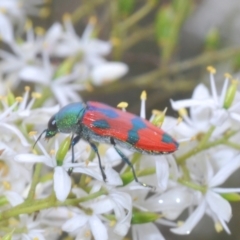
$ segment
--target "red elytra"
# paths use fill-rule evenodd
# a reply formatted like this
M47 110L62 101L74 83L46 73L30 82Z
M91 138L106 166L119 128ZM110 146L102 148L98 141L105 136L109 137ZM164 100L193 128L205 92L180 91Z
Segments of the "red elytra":
M132 148L138 151L150 154L156 154L170 153L176 151L178 147L178 143L168 134L161 129L155 126L148 121L128 112L125 112L101 103L97 102L87 102L87 104L82 121L81 121L83 125L89 129L94 133L103 137L112 137L119 142L124 144L125 148L127 143L131 149Z

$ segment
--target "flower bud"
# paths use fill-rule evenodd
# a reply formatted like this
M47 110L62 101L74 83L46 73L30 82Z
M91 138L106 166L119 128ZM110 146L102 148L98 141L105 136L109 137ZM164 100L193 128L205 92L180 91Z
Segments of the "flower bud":
M67 137L61 144L59 147L58 152L57 150L56 158L57 164L58 166L62 166L63 162L64 159L69 149L71 142L71 138L69 137Z
M230 202L239 202L240 200L240 194L236 193L221 193L221 196L225 199Z
M226 109L230 108L235 97L237 90L238 81L237 80L233 80L232 79L231 84L228 89L226 93L224 101L224 105L223 105L225 109Z
M161 216L160 214L152 212L143 212L133 211L131 223L134 224L141 224L146 223L153 222L160 218Z

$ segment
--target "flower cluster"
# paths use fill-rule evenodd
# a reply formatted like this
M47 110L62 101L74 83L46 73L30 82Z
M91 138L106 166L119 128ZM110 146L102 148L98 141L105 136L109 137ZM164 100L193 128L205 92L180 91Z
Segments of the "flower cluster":
M202 84L197 86L191 99L171 101L172 107L179 112L180 117L176 119L165 115L166 111L161 112L154 110L150 120L154 125L159 126L178 140L180 144L179 149L174 154L151 156L133 152L127 149L122 149L125 155L132 159L137 175L144 183L156 186L154 191L150 188L141 186L135 182L130 168L125 164L119 172L114 169L121 163L121 158L113 147L102 144L98 146L101 159L104 164L107 182L103 181L98 162L98 158L86 141L80 141L75 148L74 156L76 161L72 163L72 153L69 149L71 137L64 138L62 133L47 143L37 142L34 151L31 147L32 140L36 141L36 134L27 132L40 127L60 107L48 108L32 108L39 95L34 92L30 100L30 88L26 87L24 96L15 98L11 92L1 99L1 120L0 125L2 134L0 140L0 181L1 185L0 208L0 221L8 220L8 225L0 228L0 232L15 239L58 239L65 232L74 239L123 239L130 229L133 240L146 239L151 236L161 239L165 239L154 223L162 224L170 227L171 231L176 234L189 234L205 214L211 217L217 232L224 230L230 234L230 230L227 225L232 215L230 201L240 201L240 188L229 188L220 186L240 167L240 145L236 144L239 140L239 94L236 80L227 75L220 96L218 93L214 76L215 69L209 67L211 92ZM141 107L140 116L145 119L146 92L141 95ZM186 219L181 219L181 213L187 210L189 214ZM119 106L125 112L127 104L123 102ZM69 168L74 172L69 175Z
M0 1L0 7L5 9L0 18L2 32L1 36L5 36L1 39L8 45L10 51L0 49L0 56L2 60L0 66L1 77L4 82L0 94L6 94L8 88L14 89L18 88L21 81L35 84L35 90L44 93L42 100L44 103L52 99L48 99L53 95L59 104L63 106L70 102L81 100L78 92L84 89L91 89L91 85L98 86L110 81L118 79L128 72L128 68L126 64L119 62L108 61L103 57L111 53L111 42L100 40L94 37L94 31L97 19L93 16L80 37L76 33L71 21L71 15L65 14L63 18L63 24L56 22L46 31L40 27L33 27L31 20L27 19L24 26L19 30L22 34L18 34L13 31L14 25L10 22L18 19L9 18L12 14L12 8L6 3L4 6L5 1ZM23 19L26 14L24 10L30 9L36 11L36 6L32 7L26 3L21 7L16 15ZM30 2L35 5L45 1L25 1L23 2ZM22 1L8 1L16 3ZM26 34L26 39L21 36ZM1 17L6 20L1 20Z
M162 155L144 155L121 147L122 152L130 160L140 181L156 188L145 187L134 181L132 170L122 159L114 147L104 144L98 144L98 150L104 169L107 181L105 183L99 167L99 156L86 141L80 140L71 152L72 137L59 134L47 142L38 139L36 134L45 129L48 121L61 107L71 102L81 100L79 91L117 79L127 73L128 69L124 63L107 61L104 57L111 52L111 42L100 40L95 37L96 18L91 18L80 38L75 31L69 15L64 15L63 24L55 23L46 31L40 27L35 28L27 16L32 14L39 16L47 14L45 1L41 0L4 1L0 0L0 34L10 50L1 49L0 104L0 235L4 239L59 239L65 236L75 240L88 239L104 240L113 239L124 239L128 233L134 240L157 239L165 239L156 224L167 225L174 234L189 234L205 214L210 217L217 232L224 230L230 235L230 230L227 224L232 216L231 201L240 201L240 188L229 188L221 185L240 167L240 123L240 94L238 90L238 81L227 74L220 92L214 76L216 70L210 66L210 91L202 83L196 87L191 99L171 101L172 108L180 114L178 119L166 115L166 110L160 111L154 110L149 120L152 124L165 130L180 143L178 150L172 154ZM140 118L146 118L146 92L141 94L141 103ZM26 86L22 96L14 94L22 87L22 82L29 82L32 87ZM117 106L126 112L128 103L122 102ZM183 218L182 212L188 213L187 218Z

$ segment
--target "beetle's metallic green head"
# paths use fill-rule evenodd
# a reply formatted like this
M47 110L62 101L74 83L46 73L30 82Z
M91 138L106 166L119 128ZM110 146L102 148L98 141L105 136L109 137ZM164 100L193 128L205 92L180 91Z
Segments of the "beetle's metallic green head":
M40 135L36 141L34 145L34 147L39 140L40 140L41 136L45 133L45 138L48 139L54 137L58 132L65 133L79 133L81 130L80 123L84 115L85 110L87 106L83 103L79 102L75 103L72 103L60 109L56 114L51 117L48 123L48 128L43 131Z
M55 118L55 115L53 115L50 119L48 123L48 128L43 131L37 139L34 144L33 147L34 148L36 144L41 138L44 133L45 133L45 139L48 139L54 137L58 131Z
M50 119L48 123L48 128L45 130L44 131L46 132L45 137L47 139L54 137L58 131L57 125L56 122L56 115L53 115Z

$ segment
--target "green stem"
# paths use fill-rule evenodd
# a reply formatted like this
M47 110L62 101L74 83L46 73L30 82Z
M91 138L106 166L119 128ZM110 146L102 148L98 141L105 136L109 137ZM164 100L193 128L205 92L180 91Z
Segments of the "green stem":
M186 180L180 179L178 181L179 183L188 187L195 190L200 191L203 193L206 193L207 189L207 187L205 186L201 186Z
M134 165L140 160L141 154L136 152L136 154L135 152L131 161L132 165ZM128 172L131 171L131 167L129 166L127 167L126 168L123 173L123 174Z
M199 148L203 148L206 143L207 145L207 143L210 138L212 134L215 129L215 126L211 126L206 134L204 134L204 136L201 140L198 146Z
M66 201L62 202L57 201L51 197L53 196L51 196L45 199L37 200L33 200L30 204L29 202L25 202L13 208L0 213L0 221L5 220L12 217L15 217L21 214L30 214L34 212L39 211L43 209L47 209L52 207L67 206L74 206L79 204L79 203L88 201L96 198L103 195L107 194L107 192L105 189L101 189L101 190L95 193L89 195L85 197L73 199L67 199Z
M76 9L75 10L71 15L72 22L75 24L76 23L82 18L87 15L93 13L95 8L99 5L100 5L106 1L107 0L94 0L90 1L87 1L83 4L82 4Z
M235 149L240 150L240 145L229 141L225 141L224 144Z
M117 27L121 30L119 31L125 31L132 26L138 22L148 14L155 6L155 1L147 1L145 5L136 12L129 17L118 25Z
M187 181L190 181L191 179L190 175L189 170L184 162L182 165L181 163L181 167L183 174L183 179Z
M29 192L28 196L26 200L27 201L32 201L34 199L35 191L37 185L39 181L40 174L42 169L42 163L37 163L35 166L35 168L32 182Z
M217 140L213 142L209 142L204 145L200 147L198 146L195 148L194 148L188 152L177 158L176 159L177 163L180 165L184 163L187 159L196 154L202 151L221 144L226 144L227 140L228 139L232 136L238 132L234 131L231 131L222 138Z
M122 49L125 51L136 44L137 43L142 40L148 38L152 38L153 32L154 34L154 30L153 26L147 26L142 29L137 30L139 31L135 31L123 42L122 43Z
M6 197L5 196L1 196L0 199L0 206L2 206L8 203L8 201Z
M183 72L198 66L204 66L212 64L223 61L224 59L228 59L232 58L240 53L240 48L233 47L227 48L214 52L208 53L210 52L203 53L202 55L183 61L171 64L163 68L159 68L150 72L128 79L123 85L118 82L114 82L108 85L108 89L105 86L97 88L98 94L105 94L115 92L116 90L119 92L131 88L140 88L142 89L151 86L155 86L154 84L158 82L158 87L164 91L169 90L169 94L171 94L177 90L179 93L179 89L189 89L188 85L192 85L191 90L197 84L193 80L191 84L188 79L181 80L183 82L174 82L175 86L173 89L172 85L172 81L159 81L159 79L169 76L179 75L179 73Z

